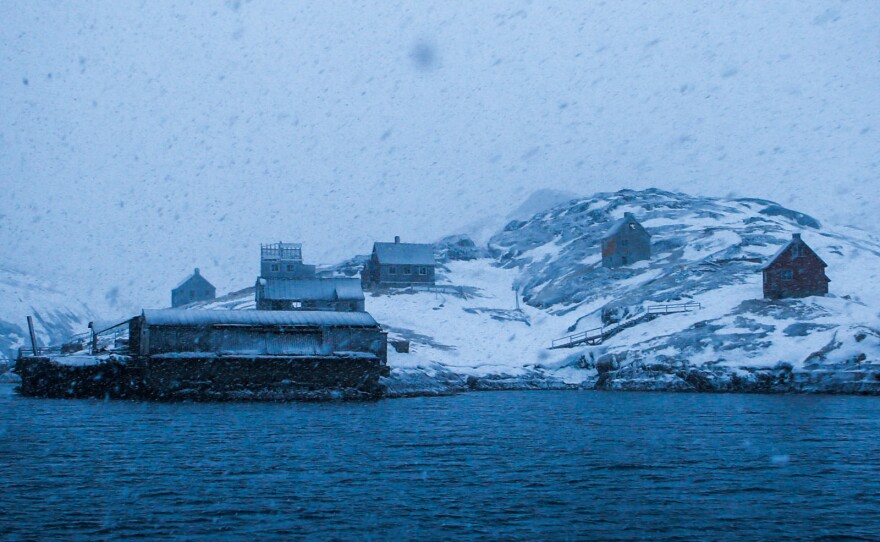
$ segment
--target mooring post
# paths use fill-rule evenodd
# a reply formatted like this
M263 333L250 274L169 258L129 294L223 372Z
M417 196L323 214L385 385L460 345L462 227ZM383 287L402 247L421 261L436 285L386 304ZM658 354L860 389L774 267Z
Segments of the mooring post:
M28 315L27 320L32 346L33 355L36 356L38 355L38 350L36 337L33 322L32 316Z

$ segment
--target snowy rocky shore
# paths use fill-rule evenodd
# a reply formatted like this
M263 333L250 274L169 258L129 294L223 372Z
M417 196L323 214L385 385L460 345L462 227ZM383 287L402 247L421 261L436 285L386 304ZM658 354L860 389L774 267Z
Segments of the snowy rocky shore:
M504 389L583 389L629 391L880 394L880 298L875 288L880 270L880 244L875 236L857 229L825 227L813 218L764 200L702 198L656 190L616 192L573 200L507 225L482 248L461 236L445 239L437 252L444 258L444 281L472 292L459 296L415 292L368 297L368 308L397 337L413 342L412 354L391 355L392 375L386 380L389 396ZM827 263L832 282L829 296L779 300L762 299L761 268L791 236L799 232ZM625 212L633 212L652 235L652 260L613 270L601 267L598 242L608 225ZM553 339L615 322L634 322L600 344L548 350ZM653 303L698 303L699 310L638 320ZM514 306L513 287L523 294L519 310Z

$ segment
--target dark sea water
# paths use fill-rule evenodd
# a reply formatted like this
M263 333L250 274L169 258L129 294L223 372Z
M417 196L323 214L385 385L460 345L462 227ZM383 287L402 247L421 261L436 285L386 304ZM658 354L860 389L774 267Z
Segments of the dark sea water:
M0 385L0 539L307 539L408 540L412 539L689 540L880 539L880 398L575 392L499 392L361 403L285 404L211 404L29 399L16 396L11 385Z

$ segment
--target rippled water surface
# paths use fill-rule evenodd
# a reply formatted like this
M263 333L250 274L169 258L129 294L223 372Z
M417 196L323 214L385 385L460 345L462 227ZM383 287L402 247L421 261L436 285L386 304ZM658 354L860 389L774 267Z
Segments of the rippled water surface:
M719 539L834 539L841 536L874 540L880 535L880 399L857 397L713 395L570 392L505 392L339 404L207 404L25 399L14 394L12 386L0 384L0 538L9 540L71 538L379 539Z

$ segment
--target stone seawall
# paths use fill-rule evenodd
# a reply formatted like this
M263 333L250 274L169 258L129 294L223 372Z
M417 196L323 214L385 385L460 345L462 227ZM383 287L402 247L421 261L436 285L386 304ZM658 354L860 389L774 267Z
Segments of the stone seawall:
M795 370L788 364L781 364L773 368L681 367L663 364L646 365L640 364L631 364L614 371L610 371L599 374L593 387L598 390L617 391L662 391L740 393L814 393L880 395L880 365L849 365L838 367L825 366Z
M378 382L385 369L378 359L354 356L313 357L263 356L177 356L140 359L111 356L92 363L66 363L47 357L28 357L17 361L15 372L21 377L20 392L24 396L55 398L97 398L187 400L270 400L371 399L381 397L383 389Z

